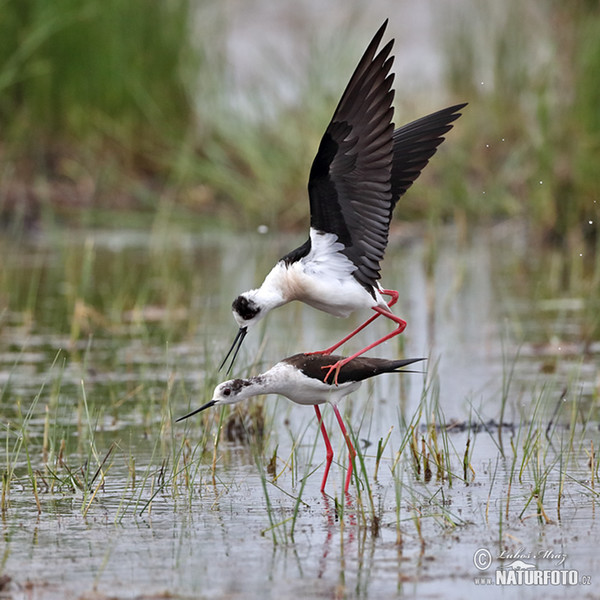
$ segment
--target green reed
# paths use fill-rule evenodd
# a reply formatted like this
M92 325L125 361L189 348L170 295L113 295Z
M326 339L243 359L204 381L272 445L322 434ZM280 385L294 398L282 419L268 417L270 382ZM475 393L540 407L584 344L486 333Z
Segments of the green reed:
M126 205L146 214L168 214L185 222L194 213L204 222L243 223L246 228L266 223L293 229L306 224L306 177L316 148L360 49L356 35L342 39L308 33L302 45L307 69L293 81L293 102L261 82L239 91L247 106L244 110L231 101L231 69L226 50L226 13L205 2L195 5L186 0L158 4L63 0L48 5L25 0L4 2L0 33L4 43L0 52L0 118L8 167L0 175L7 188L23 182L36 198L37 211L13 199L14 194L0 194L0 209L16 224L35 219L51 224L57 214L72 219L73 207L65 208L58 179L77 197L76 205L92 206L81 217L84 222L114 223L115 208L122 223ZM543 0L526 3L511 0L501 3L468 1L459 7L449 4L434 18L435 37L442 40L441 61L449 97L470 103L447 141L403 203L403 217L435 223L453 219L462 226L475 221L516 216L527 220L537 237L555 242L563 249L580 249L597 237L599 219L597 178L600 90L594 77L600 66L600 14L593 3L549 4ZM274 80L289 81L289 67L273 52L268 73ZM420 98L400 98L402 104L419 104ZM45 183L33 190L29 182L37 177ZM598 310L589 310L596 331Z
M471 101L459 127L459 171L468 168L471 174L464 184L469 193L450 187L454 200L439 210L448 212L458 210L468 216L517 215L526 218L539 236L551 239L564 249L578 247L584 240L593 241L598 231L598 207L592 202L598 193L598 182L591 165L598 162L600 122L597 116L600 89L594 76L600 65L600 45L598 41L600 14L594 3L549 4L541 0L525 4L512 0L501 3L468 1L462 7L448 6L440 13L438 26L444 40L447 85L455 94ZM476 151L465 153L466 146Z
M136 0L125 4L116 1L64 0L46 4L25 0L21 2L4 1L0 32L3 42L0 53L0 119L5 135L3 140L11 151L25 149L35 168L53 170L51 158L53 154L60 159L53 172L76 180L88 176L94 150L124 161L122 167L132 169L137 160L160 166L160 151L174 152L174 142L179 142L193 119L193 92L201 58L192 40L191 5L187 0L151 5ZM72 149L63 154L61 144Z

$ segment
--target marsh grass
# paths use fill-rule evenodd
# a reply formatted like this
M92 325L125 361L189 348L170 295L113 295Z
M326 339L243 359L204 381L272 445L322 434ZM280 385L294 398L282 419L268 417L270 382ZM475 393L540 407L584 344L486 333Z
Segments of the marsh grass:
M183 0L152 6L136 1L130 3L63 0L46 5L27 1L23 2L4 2L0 30L3 42L0 54L0 120L4 130L3 149L15 168L23 174L39 173L71 183L89 198L102 186L110 183L94 176L94 167L103 162L112 165L113 175L106 171L103 179L119 176L118 172L146 170L160 171L185 135L185 131L193 122L194 96L201 54L194 45L190 2Z
M137 246L136 238L115 238L117 250L97 241L97 234L84 235L78 243L63 244L58 231L38 240L17 229L12 240L2 238L7 251L0 267L4 305L1 326L6 327L7 340L16 350L13 371L22 371L33 347L38 354L57 346L52 363L41 377L42 412L41 449L27 427L31 417L15 412L11 420L12 388L23 385L10 376L0 391L0 400L7 405L6 448L6 468L3 474L3 505L8 507L11 485L20 478L16 461L24 455L31 488L39 511L43 508L41 489L49 494L72 493L82 496L84 516L100 496L111 470L126 468L128 479L115 520L119 522L132 511L149 510L151 498L166 491L183 490L191 505L199 473L205 478L203 466L208 452L216 453L220 436L210 439L207 415L192 444L187 429L182 435L172 429L171 405L209 395L217 382L216 375L204 378L200 390L195 382L179 378L177 373L188 372L188 364L179 365L182 346L198 326L189 309L189 291L203 287L185 239L177 239L182 251L173 250L172 239L158 226L149 247L152 257L150 270L136 268L135 264L149 264L145 246ZM132 419L143 436L159 436L150 449L149 465L136 459L132 449L140 445L131 438L125 441L106 432ZM207 336L202 337L207 364L212 360ZM32 262L20 260L24 246L33 258ZM259 429L264 430L259 411L253 417ZM23 434L18 437L13 422L19 423ZM202 361L202 348L193 359ZM37 410L34 402L28 410ZM216 367L206 369L216 374Z
M23 471L30 484L38 512L42 513L42 504L40 500L40 482L45 492L52 493L67 490L80 492L82 500L82 512L84 517L99 490L103 486L106 473L110 470L113 447L112 444L102 458L95 445L95 424L91 419L84 388L82 384L82 401L85 411L84 418L79 433L86 441L79 449L87 448L81 466L75 469L71 468L68 463L65 437L61 437L58 448L54 447L56 437L53 431L57 426L55 424L49 425L48 410L44 422L42 444L31 441L33 436L39 439L39 431L30 431L31 421L41 397L43 397L46 386L44 383L27 408L26 414L22 414L20 404L15 417L16 427L9 421L7 426L6 447L6 464L3 475L2 510L8 510L11 484L23 476L15 473L19 465L19 471ZM11 449L10 445L11 432L16 438ZM20 454L25 453L25 463L21 464ZM51 368L56 364L60 355L58 352Z
M40 398L40 392L34 398L33 402L22 419L21 426L17 429L11 430L9 423L6 437L5 454L5 466L2 476L2 494L0 508L3 514L9 507L10 495L10 491L15 475L15 469L20 457L22 451L25 452L27 460L27 471L31 482L39 512L40 511L39 500L37 493L37 482L33 474L28 447L28 433L26 427ZM15 438L11 446L11 436Z
M118 523L129 515L151 511L153 499L166 493L175 501L182 496L190 510L202 495L205 482L228 486L225 463L220 459L230 451L221 438L229 408L203 415L199 427L196 422L176 435L172 427L171 409L175 385L165 383L165 401L160 404L157 425L162 434L157 437L145 466L138 466L135 454L123 452L121 443L99 442L98 431L104 409L90 404L85 382L81 382L79 396L78 443L74 453L68 442L68 429L45 416L41 446L32 443L27 428L43 390L48 386L54 399L54 412L67 390L60 387L65 368L61 366L52 386L45 385L21 419L20 434L6 450L6 467L3 479L3 510L10 510L10 488L16 477L16 464L21 462L38 510L43 511L43 493L64 493L69 490L79 495L82 515L86 516L103 494L106 481L116 464L126 465L127 477L115 518ZM395 436L390 432L379 440L373 454L364 453L360 440L364 419L362 415L357 429L347 420L348 431L357 451L354 474L355 527L369 529L376 538L385 511L380 489L381 483L374 477L384 465L389 465L396 501L411 507L409 522L401 505L396 505L397 540L402 542L407 521L412 524L418 537L425 536L425 523L431 519L446 527L460 525L463 521L450 511L447 498L459 480L466 484L476 475L472 462L475 437L469 433L463 449L455 448L452 433L439 406L439 388L428 379L424 384L423 400L409 421L402 419L398 431L400 442L398 450L393 449ZM581 461L574 458L586 452L590 482L580 485L590 497L596 497L595 486L598 470L594 447L585 438L592 413L583 416L574 403L570 405L570 423L566 429L561 414L548 409L556 399L555 388L546 386L536 393L532 413L522 413L520 422L511 429L507 492L502 508L501 527L515 516L522 521L533 514L542 522L551 523L560 518L560 502L566 486L573 486L577 478L572 471L580 468ZM291 495L295 502L291 514L281 519L271 499L272 478L267 467L277 439L262 439L255 428L246 429L252 456L260 477L270 526L265 530L278 545L293 542L306 485L310 478L321 478L320 470L311 466L320 439L311 422L292 441L293 461L303 474L297 478L299 487ZM490 484L489 501L494 498L499 465L497 461ZM309 431L315 434L306 455L302 441ZM265 430L273 430L272 414L266 414ZM548 498L549 480L558 491ZM288 493L284 482L272 488ZM339 517L344 520L344 502L338 501L341 507ZM342 440L338 455L347 456ZM383 451L389 447L391 455L387 460ZM74 455L79 457L77 466L72 466ZM44 473L36 465L42 458ZM341 468L342 486L346 468ZM489 435L501 436L499 432L488 431ZM254 408L248 405L248 416Z
M582 493L594 505L598 499L594 487L595 452L590 439L590 426L594 421L590 409L585 414L581 412L581 391L576 391L579 387L579 377L574 375L566 388L549 378L537 386L530 385L519 395L521 404L518 420L513 422L509 430L499 422L496 432L484 426L488 435L499 438L495 442L500 452L493 466L489 467L489 484L488 499L485 514L486 522L490 522L490 508L501 488L502 503L498 511L498 539L503 543L503 530L508 529L515 519L524 522L535 517L541 525L550 525L560 522L562 518L563 499ZM500 399L505 397L507 387L515 386L513 367L504 376L500 393ZM510 449L501 447L502 439L509 432ZM580 397L567 403L568 390ZM505 407L501 401L500 414L504 414Z

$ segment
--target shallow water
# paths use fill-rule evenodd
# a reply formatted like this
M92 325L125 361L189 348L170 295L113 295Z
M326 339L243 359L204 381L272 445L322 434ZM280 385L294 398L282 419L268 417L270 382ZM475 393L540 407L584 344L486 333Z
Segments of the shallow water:
M324 453L312 410L272 396L261 402L265 436L228 427L234 440L220 439L213 478L213 441L221 413L217 410L177 425L171 421L209 398L218 366L236 330L228 307L234 295L257 284L275 259L303 240L255 234L241 238L216 233L193 235L167 229L146 234L118 231L41 235L3 242L3 288L0 326L1 459L3 472L15 467L2 517L2 573L12 578L5 587L12 598L147 597L265 598L285 596L371 598L379 597L462 598L478 593L477 577L490 577L513 561L498 558L504 550L543 570L576 569L582 581L595 573L597 473L589 464L592 444L597 447L597 342L581 340L586 324L585 298L566 292L559 297L550 282L544 282L549 259L526 245L518 228L500 227L461 237L453 230L439 233L433 246L421 232L402 231L393 236L384 266L384 284L401 290L397 311L410 323L404 335L371 353L375 356L427 356L427 374L382 376L343 401L342 410L366 461L347 498L341 493L346 464L343 442L330 411L323 410L336 454L325 497L319 493ZM246 341L235 374L255 373L292 353L326 347L363 319L336 320L303 306L290 305L273 312ZM432 480L416 475L406 435L412 422L420 452L424 439L430 456L436 442L449 462L441 480L432 458ZM540 593L540 586L485 584L485 595L531 597ZM594 597L590 585L542 587L548 597ZM473 563L479 548L490 549L492 565L480 572ZM365 331L358 344L388 331L388 324L378 322ZM377 443L389 435L376 479L374 474ZM465 482L462 462L468 442L470 466ZM265 467L275 453L277 481ZM499 424L502 393L507 397L502 428ZM240 406L246 426L259 427ZM36 479L40 512L32 488ZM32 414L20 430L26 411Z

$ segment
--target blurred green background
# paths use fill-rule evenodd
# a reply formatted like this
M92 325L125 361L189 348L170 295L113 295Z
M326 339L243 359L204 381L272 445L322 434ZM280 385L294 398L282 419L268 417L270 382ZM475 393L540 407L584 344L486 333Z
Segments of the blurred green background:
M424 220L430 223L458 222L461 226L504 219L525 219L537 239L571 247L596 243L600 184L600 11L598 1L508 0L349 3L248 2L119 0L0 0L0 215L3 223L38 224L50 221L107 225L144 223L163 207L186 222L243 229L263 224L291 230L307 226L306 180L318 142L353 68L378 25L389 16L388 37L396 37L396 123L401 124L454 102L470 102L448 139L397 211L396 220Z

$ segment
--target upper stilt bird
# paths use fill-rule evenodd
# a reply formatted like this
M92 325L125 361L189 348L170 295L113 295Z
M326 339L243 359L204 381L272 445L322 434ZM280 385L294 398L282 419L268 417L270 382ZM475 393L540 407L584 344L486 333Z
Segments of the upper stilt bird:
M239 330L220 368L224 366L233 351L230 371L248 330L274 308L296 300L338 317L347 317L355 310L369 308L377 313L339 342L319 353L330 354L379 316L384 315L396 324L395 330L351 356L323 367L328 369L326 378L334 371L334 381L339 381L339 369L347 362L405 330L406 322L389 310L400 294L379 285L380 266L387 244L392 213L398 200L419 176L466 104L458 104L433 113L394 130L393 107L392 40L378 51L387 23L387 19L374 36L354 72L326 130L311 168L308 185L310 208L310 232L307 242L279 259L260 287L243 293L234 300L232 308Z
M347 494L352 475L353 461L356 452L345 427L337 405L342 398L359 388L363 380L384 373L401 372L404 367L423 360L424 358L396 360L366 357L358 357L344 364L338 374L338 383L327 382L327 375L323 369L332 360L344 363L344 356L329 356L314 354L299 354L283 359L264 373L247 379L235 379L223 382L215 388L212 399L201 407L178 419L177 423L215 405L233 404L257 395L270 394L280 394L298 404L314 406L326 447L327 459L320 492L324 491L333 455L331 444L321 416L319 405L329 402L332 406L349 451L349 461L344 490Z

